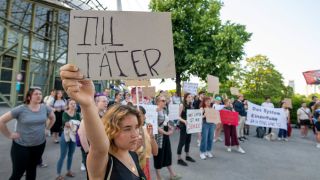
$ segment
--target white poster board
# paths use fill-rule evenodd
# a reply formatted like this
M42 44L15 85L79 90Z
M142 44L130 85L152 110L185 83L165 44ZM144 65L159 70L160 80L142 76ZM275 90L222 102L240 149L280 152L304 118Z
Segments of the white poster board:
M286 117L285 112L282 108L274 108L264 107L248 102L248 108L246 124L251 125L262 127L267 127L276 128L287 129L287 121Z
M173 121L174 120L180 119L179 108L180 105L178 104L169 104L169 116L168 114L169 120Z
M193 95L196 95L197 94L198 84L196 83L184 82L183 85L183 89L184 93L189 93Z
M138 79L165 78L172 78L176 76L175 67L171 19L171 13L165 12L135 12L113 11L74 10L70 10L70 16L68 50L68 62L77 65L86 78L94 80Z
M158 112L156 111L157 107L156 105L147 105L141 104L140 106L144 107L146 111L146 123L148 123L152 124L153 128L153 134L158 134Z
M198 109L188 109L187 112L187 134L196 133L198 133L202 131L202 110Z
M207 76L208 88L208 92L216 94L219 94L219 78L214 76L208 75Z

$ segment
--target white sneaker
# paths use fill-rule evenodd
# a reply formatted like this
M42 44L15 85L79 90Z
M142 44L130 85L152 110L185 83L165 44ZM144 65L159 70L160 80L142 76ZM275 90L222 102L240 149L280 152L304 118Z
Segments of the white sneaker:
M81 164L81 169L80 167L81 171L86 171L86 168L82 162Z
M227 152L231 152L232 151L231 147L227 147Z
M208 151L208 152L205 153L205 155L209 158L213 158L213 157L212 153Z
M239 146L237 150L239 152L243 154L245 154L245 151Z
M206 157L205 153L200 153L200 157L203 161L204 159L205 161Z
M282 139L283 138L278 138L278 141L281 141Z
M200 142L201 144L200 140L197 140L197 146L200 147Z
M318 148L320 148L320 143L319 143L315 146Z
M221 142L223 142L223 140L220 136L217 140Z
M288 138L284 138L283 140L287 142L288 142Z

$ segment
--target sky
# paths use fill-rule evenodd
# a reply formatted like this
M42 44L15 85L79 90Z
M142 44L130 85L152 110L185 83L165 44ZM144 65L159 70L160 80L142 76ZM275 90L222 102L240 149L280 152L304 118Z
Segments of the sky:
M251 41L245 44L245 58L254 56L260 54L267 56L274 65L276 69L283 75L286 86L289 80L294 80L295 84L295 93L305 94L313 92L314 88L307 90L305 81L302 72L310 70L315 70L320 69L320 8L320 0L228 0L223 0L224 4L221 10L221 19L224 21L229 20L232 22L241 24L246 26L247 31L252 33ZM149 0L122 0L122 9L125 11L149 11L148 6ZM175 89L175 84L173 81L169 80L159 85L160 80L152 80L152 85L157 85L157 89ZM110 0L108 7L111 10L116 10L116 4L117 0ZM198 78L192 77L190 82L197 82ZM316 89L318 93L320 89Z

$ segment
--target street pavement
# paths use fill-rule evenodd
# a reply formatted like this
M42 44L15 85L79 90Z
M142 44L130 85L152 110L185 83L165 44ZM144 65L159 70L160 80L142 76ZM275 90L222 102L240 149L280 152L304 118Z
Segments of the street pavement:
M246 154L241 154L234 151L227 152L222 142L218 142L214 144L214 158L205 160L199 159L199 149L196 142L197 136L193 135L191 144L190 153L192 157L196 160L196 163L188 163L189 167L184 167L177 165L176 152L179 135L177 130L171 138L171 142L173 155L173 169L178 173L186 180L253 180L316 180L320 179L319 173L320 153L320 149L316 149L314 136L310 133L308 137L304 139L300 138L298 129L293 129L293 135L288 142L280 141L275 141L271 142L264 139L259 139L255 137L255 127L252 127L250 133L249 140L241 144L242 148L246 151ZM43 157L44 162L48 164L48 168L38 168L37 175L37 179L42 180L48 180L55 179L56 175L56 164L59 157L59 145L53 143L52 139L48 137L45 151ZM1 134L0 137L0 180L4 180L8 179L11 173L10 149L12 142ZM76 180L86 179L86 173L80 171L81 159L81 153L78 147L74 155L72 170L77 177L71 178L64 178ZM169 172L164 167L161 171L163 179L169 179ZM10 110L9 108L0 106L0 115ZM12 131L14 124L14 120L7 125ZM63 173L66 173L66 161L63 168ZM155 174L152 165L151 168L154 180Z

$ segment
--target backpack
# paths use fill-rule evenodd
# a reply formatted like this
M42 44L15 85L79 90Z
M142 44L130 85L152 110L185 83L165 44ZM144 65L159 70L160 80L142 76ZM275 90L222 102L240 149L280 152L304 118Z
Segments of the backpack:
M266 132L266 130L262 127L257 127L256 130L258 139L259 138L263 138L265 136Z

